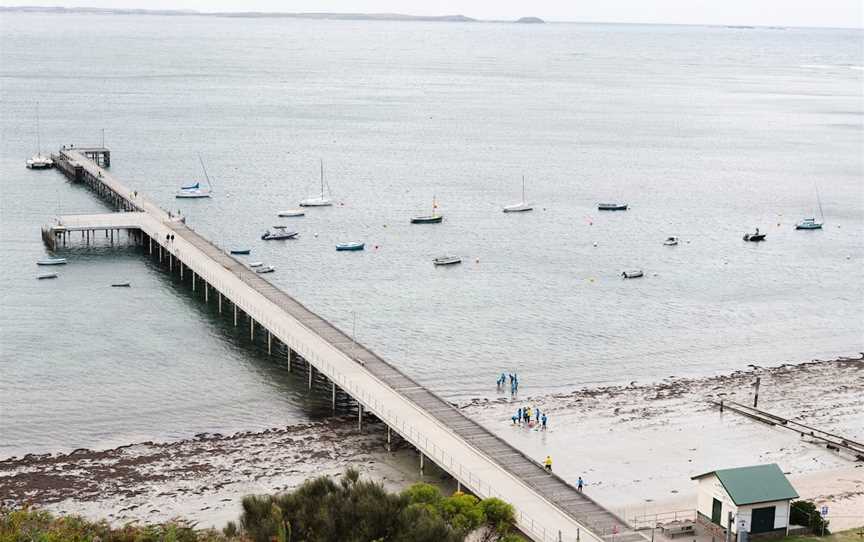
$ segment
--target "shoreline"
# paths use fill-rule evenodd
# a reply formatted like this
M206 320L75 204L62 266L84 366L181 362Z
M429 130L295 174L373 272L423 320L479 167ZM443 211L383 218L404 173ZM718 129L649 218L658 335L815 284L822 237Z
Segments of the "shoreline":
M746 402L752 379L761 377L760 407L809 424L820 424L851 439L863 440L864 416L864 356L749 369L707 378L668 378L653 384L586 388L564 393L513 398L473 399L459 408L530 456L553 455L556 471L569 480L584 476L591 496L629 520L640 514L691 508L695 490L689 478L699 470L777 461L789 475L802 496L835 509L835 526L864 524L854 513L864 509L864 465L808 442L792 431L773 429L733 413L720 414L706 400L720 394ZM0 460L0 493L3 506L29 504L61 513L73 513L118 523L133 521L159 522L181 516L202 525L219 527L238 516L240 499L250 493L272 493L290 489L317 475L339 476L347 466L356 466L364 476L397 491L420 480L416 451L403 443L388 454L383 423L368 424L363 433L357 433L353 415L259 431L227 435L202 433L181 441L133 443L105 450L78 449L69 453L32 454ZM511 425L511 410L528 403L550 415L549 429L545 432ZM437 483L450 492L456 484L441 470L428 468L422 481Z

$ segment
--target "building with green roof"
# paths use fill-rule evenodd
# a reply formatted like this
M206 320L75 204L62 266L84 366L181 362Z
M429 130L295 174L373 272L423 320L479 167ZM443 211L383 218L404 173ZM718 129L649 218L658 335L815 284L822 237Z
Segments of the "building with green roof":
M790 504L791 500L799 496L778 465L774 464L759 465L710 471L693 477L698 483L697 512L699 521L705 525L727 529L731 523L732 533L743 531L753 534L788 532Z

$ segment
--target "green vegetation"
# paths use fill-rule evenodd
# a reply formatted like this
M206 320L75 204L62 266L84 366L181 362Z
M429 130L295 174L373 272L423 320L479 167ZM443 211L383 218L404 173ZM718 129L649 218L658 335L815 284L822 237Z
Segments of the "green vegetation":
M509 542L523 540L512 533L515 520L512 506L498 499L480 499L460 492L445 498L436 487L425 484L415 484L400 494L387 493L381 485L360 479L357 470L348 469L337 484L332 478L321 477L308 481L292 492L273 496L249 496L244 498L240 526L229 525L224 533L243 532L254 542L297 542L326 542L334 540L349 542L389 541L396 542L460 542L470 533L477 532L478 540L485 542Z
M56 517L47 512L28 509L13 510L0 508L0 542L191 542L329 542L335 540L351 542L462 542L470 532L473 540L483 542L520 542L524 539L514 533L514 512L512 506L496 498L480 500L470 494L458 493L445 498L435 486L418 483L399 494L387 493L380 484L361 480L358 471L349 468L337 482L327 476L309 480L292 492L269 496L246 496L242 503L243 510L239 523L231 522L220 532L212 530L197 530L192 522L176 521L155 525L130 524L114 529L106 521L92 522L77 516Z
M12 510L0 508L0 542L89 542L97 540L104 542L227 542L227 538L219 532L211 530L195 530L194 525L187 522L179 521L156 525L139 526L130 524L119 528L112 528L106 521L92 522L77 516L56 517L47 512L27 509Z
M799 500L791 503L790 518L790 524L809 527L812 532L818 535L827 535L831 534L828 528L829 521L822 518L819 511L814 503L809 501Z
M864 527L856 528L838 532L822 537L814 535L791 536L783 538L781 542L860 542L864 541Z

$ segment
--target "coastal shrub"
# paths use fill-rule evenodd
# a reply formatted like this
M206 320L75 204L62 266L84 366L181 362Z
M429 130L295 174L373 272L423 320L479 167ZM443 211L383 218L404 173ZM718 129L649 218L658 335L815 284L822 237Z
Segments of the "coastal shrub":
M790 524L805 526L809 527L812 532L817 535L821 535L824 527L824 534L829 536L830 532L828 528L829 521L823 518L814 503L809 501L799 500L791 503L790 512Z
M0 507L0 542L89 542L95 540L103 542L226 542L237 539L228 538L213 530L196 530L194 524L183 521L175 521L154 525L142 525L128 524L119 528L114 528L104 520L96 522L74 515L57 517L46 511L33 510L28 508L12 509Z
M294 491L274 496L250 496L243 499L243 513L240 520L241 532L253 542L287 541L326 542L337 540L348 542L364 542L382 540L397 542L460 542L476 530L483 542L522 540L512 534L515 513L510 505L498 499L481 500L461 492L445 498L436 487L422 483L413 485L399 494L390 494L378 483L361 480L359 472L349 468L337 482L327 476L308 480Z

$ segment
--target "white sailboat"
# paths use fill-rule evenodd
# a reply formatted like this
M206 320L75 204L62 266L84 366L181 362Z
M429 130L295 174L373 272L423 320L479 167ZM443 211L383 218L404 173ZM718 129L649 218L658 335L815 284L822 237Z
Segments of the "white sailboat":
M36 104L36 124L37 146L37 153L26 161L26 167L30 169L45 169L52 168L54 165L53 161L50 156L46 156L41 153L41 142L40 133L39 116L38 101Z
M502 209L504 213L533 211L533 204L526 202L525 195L525 178L523 174L522 179L522 199L520 203L518 203L506 206Z
M824 222L824 214L822 209L821 200L817 186L816 191L818 206L820 214L820 220L818 221L813 217L804 218L800 222L796 223L796 230L811 230L822 229Z
M201 154L198 155L207 184L207 187L201 188L199 182L189 186L183 186L175 195L176 198L184 199L211 198L212 190L212 182L208 175Z
M332 202L331 198L325 196L324 176L323 163L323 158L320 162L320 181L321 191L320 196L313 196L300 201L299 204L302 207L315 207L332 206Z

